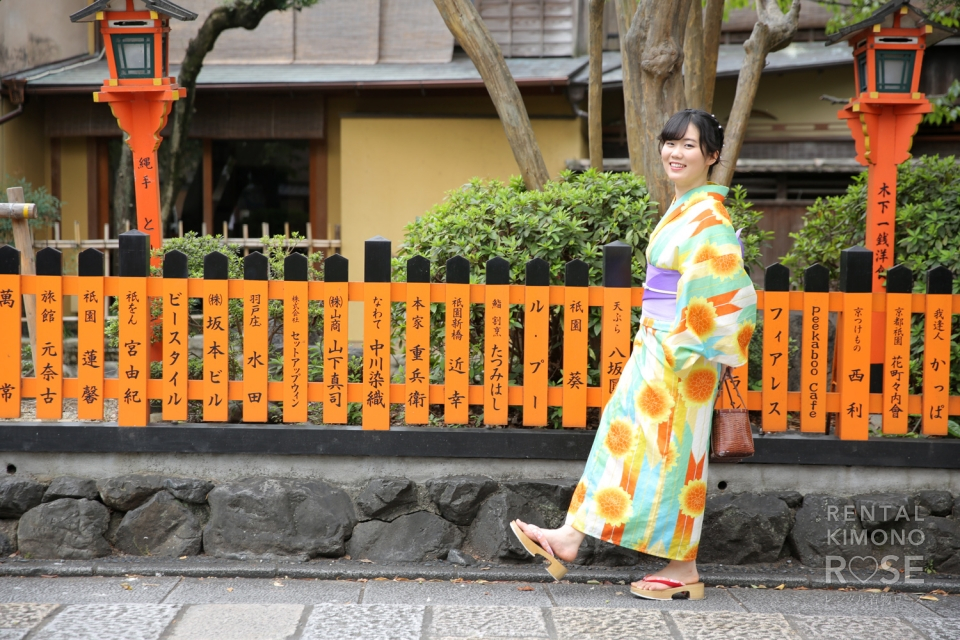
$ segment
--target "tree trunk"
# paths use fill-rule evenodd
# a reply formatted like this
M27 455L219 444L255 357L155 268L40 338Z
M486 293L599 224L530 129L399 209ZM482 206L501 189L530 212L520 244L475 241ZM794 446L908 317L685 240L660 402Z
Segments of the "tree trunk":
M605 0L589 0L589 85L588 108L588 128L589 154L591 167L599 171L603 171L602 120L602 102L603 48L605 36L603 29L603 17Z
M495 106L527 189L540 190L550 178L519 90L505 62L501 50L484 24L472 0L434 0L437 7L447 27L474 63Z
M640 105L639 119L643 124L643 139L642 171L652 198L658 202L661 216L673 199L674 189L662 168L657 138L663 125L670 116L683 108L684 92L682 72L684 31L689 4L688 0L675 0L670 3L654 0L642 0L627 35L627 54L625 69L629 64L631 76L640 80L633 83L634 100Z
M703 40L704 44L703 55L703 109L712 113L714 97L720 38L723 18L724 0L706 0L706 5L703 17Z
M244 0L217 7L207 17L195 36L188 45L177 81L179 86L188 89L186 98L175 102L171 113L172 133L167 142L170 158L168 178L161 186L161 213L164 224L168 221L181 186L183 165L182 154L188 135L196 98L196 82L206 55L213 49L217 39L223 31L234 28L255 29L265 15L273 11L314 4L317 0Z
M688 14L683 41L684 53L684 89L686 108L705 109L704 74L704 37L703 16L701 0L690 0Z
M744 44L746 56L739 75L735 98L725 133L720 166L713 172L713 180L720 184L729 186L733 176L737 159L741 150L746 130L767 54L787 46L795 35L799 19L800 0L793 0L790 10L785 15L780 9L776 0L756 0L758 20L749 38Z
M126 143L126 135L121 145L121 150L119 162L115 178L113 201L113 218L112 222L114 237L126 230L126 223L129 222L131 228L136 228L136 212L134 200L133 156L131 147Z
M621 53L624 102L624 117L631 171L637 175L643 175L643 143L642 124L639 119L640 107L639 97L641 90L638 74L635 83L631 65L628 63L627 38L634 15L639 11L636 0L616 0L620 49Z

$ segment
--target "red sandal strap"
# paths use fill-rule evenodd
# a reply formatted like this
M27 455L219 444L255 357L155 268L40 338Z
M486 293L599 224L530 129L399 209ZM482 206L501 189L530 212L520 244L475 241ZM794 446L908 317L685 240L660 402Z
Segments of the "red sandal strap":
M665 585L669 587L674 588L686 586L683 582L667 578L652 576L643 577L643 581L646 582L657 583Z

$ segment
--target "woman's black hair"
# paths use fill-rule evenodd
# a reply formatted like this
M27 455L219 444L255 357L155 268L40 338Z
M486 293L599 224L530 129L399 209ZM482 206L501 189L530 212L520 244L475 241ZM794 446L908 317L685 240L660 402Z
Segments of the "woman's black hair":
M715 153L719 154L722 150L723 144L723 129L715 116L699 109L686 109L673 115L665 124L658 138L660 151L666 141L679 140L683 138L690 123L698 129L700 136L700 147L705 159L709 159ZM711 170L721 163L719 155L717 161L711 166Z

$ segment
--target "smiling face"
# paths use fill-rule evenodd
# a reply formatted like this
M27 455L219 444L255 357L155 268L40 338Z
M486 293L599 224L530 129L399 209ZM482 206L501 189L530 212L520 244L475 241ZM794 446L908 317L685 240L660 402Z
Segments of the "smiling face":
M706 184L710 166L717 161L719 154L715 153L711 158L705 158L700 143L700 132L694 124L690 123L680 140L665 140L661 149L661 159L667 175L676 186L678 197L692 189Z

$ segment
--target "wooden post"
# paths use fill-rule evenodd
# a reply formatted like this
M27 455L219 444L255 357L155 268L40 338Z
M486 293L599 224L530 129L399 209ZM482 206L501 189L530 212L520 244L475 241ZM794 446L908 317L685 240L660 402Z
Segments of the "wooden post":
M346 424L348 415L348 325L349 319L348 288L349 260L341 255L336 255L324 261L324 325L323 348L324 357L323 378L325 393L323 415L325 424Z
M173 249L163 256L163 298L163 329L162 350L163 382L162 413L164 421L186 421L188 416L188 361L189 321L188 276L188 260L186 254Z
M307 385L308 380L307 369L309 336L308 301L308 262L306 256L295 252L287 256L284 261L283 334L283 422L288 423L306 423L308 418Z
M268 326L268 293L269 261L261 252L254 252L244 257L243 307L244 311L243 362L243 422L266 422L268 417L268 349L269 345Z
M873 253L861 247L855 247L841 251L840 288L843 293L843 305L838 324L839 361L837 378L839 382L840 409L836 435L845 440L867 440L869 435L870 343L872 319L872 273Z
M547 426L547 417L548 359L549 347L548 335L549 329L549 266L543 259L535 258L527 263L524 294L523 397L523 426Z
M119 379L118 420L119 426L146 426L149 421L149 400L147 396L147 381L149 377L149 313L146 283L150 268L150 237L138 230L124 232L119 238L120 277L119 296Z
M630 288L632 277L631 269L632 247L618 240L603 246L603 300L600 365L601 369L601 409L605 408L618 383L630 353L631 337L631 293Z
M21 413L22 374L21 297L21 266L20 252L9 245L0 246L0 326L5 327L5 339L0 341L0 418L19 418Z
M800 365L801 369L801 432L826 433L827 397L827 364L829 317L829 270L822 265L816 264L804 270L803 319Z
M387 430L390 426L391 314L390 292L391 242L379 235L365 242L364 301L364 349L362 425L364 429Z
M36 270L32 231L29 226L27 219L36 217L36 209L34 204L24 204L23 187L13 187L7 189L8 206L20 204L20 216L15 217L10 215L13 229L14 245L20 253L21 265L21 275L36 275ZM26 317L31 348L31 355L36 372L36 301L34 297L26 296L23 299L24 312ZM0 217L3 217L3 209L0 209ZM23 209L24 205L30 209ZM29 211L30 215L25 214Z
M952 328L952 295L953 275L950 270L942 266L937 266L927 272L924 327L923 400L922 429L923 435L944 436L948 435L948 408L950 392L950 380Z
M104 339L104 255L96 249L90 248L81 252L78 256L78 272L80 285L78 291L78 345L77 350L78 372L78 419L103 420L104 392L104 362L105 358Z
M764 284L763 325L763 374L762 427L764 432L785 431L787 427L787 387L789 351L789 270L778 262L766 268Z
M886 300L885 329L884 369L888 372L883 379L883 417L882 428L884 434L906 434L908 430L908 400L910 389L910 356L912 295L914 280L913 271L902 265L896 265L887 272L886 283Z
M424 256L416 256L407 261L406 339L406 357L404 370L405 380L405 423L410 424L429 424L430 344L431 315L430 308L430 262Z
M509 337L510 321L509 287L510 279L510 265L504 258L496 257L488 261L486 265L485 305L484 358L483 383L484 389L484 425L506 425L508 421L508 397L510 362Z
M469 286L470 280L470 265L467 259L461 256L455 256L446 262L446 323L444 352L444 421L448 424L467 424L469 420L468 399L469 392L470 296Z
M572 260L565 265L563 355L563 398L562 423L564 427L586 428L587 411L589 299L588 297L589 267L583 260Z
M228 396L229 378L229 318L228 291L228 257L217 250L204 256L203 307L203 421L227 422L229 414Z

